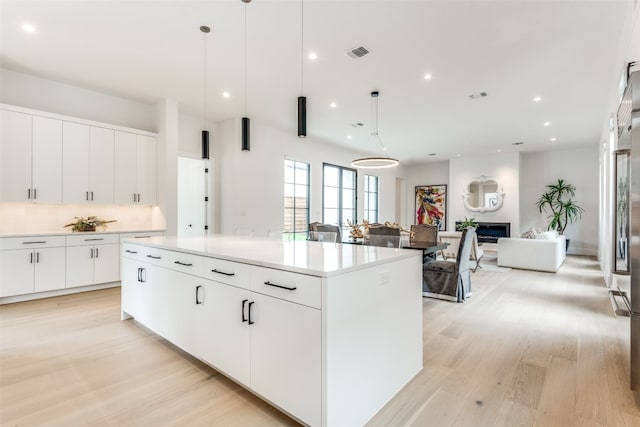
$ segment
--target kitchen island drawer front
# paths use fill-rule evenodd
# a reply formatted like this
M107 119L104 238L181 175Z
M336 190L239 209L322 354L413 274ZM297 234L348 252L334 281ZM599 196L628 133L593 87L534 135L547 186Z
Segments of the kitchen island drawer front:
M136 232L120 233L120 240L121 242L126 239L141 239L145 238L162 236L165 233L162 231L149 231L147 232Z
M120 243L119 238L119 234L89 234L66 236L66 246L82 246L93 245L112 244L116 244Z
M65 236L34 236L32 237L12 237L0 238L0 250L29 249L33 249L49 247L65 247Z
M140 256L140 260L150 264L159 266L168 267L168 261L172 258L175 253L165 250L152 247L139 246L135 246L139 256Z
M179 252L159 250L157 251L162 253L162 265L167 268L193 275L203 277L203 267L205 258L201 256Z
M124 257L141 261L145 261L145 254L143 250L145 247L134 245L127 243L123 243L121 246L121 255Z
M321 293L322 279L319 277L290 272L286 271L253 266L251 273L251 290L267 295L273 296L281 299L320 309L321 307Z
M211 280L236 286L247 289L250 289L251 266L246 264L214 258L205 258L204 267L204 277Z

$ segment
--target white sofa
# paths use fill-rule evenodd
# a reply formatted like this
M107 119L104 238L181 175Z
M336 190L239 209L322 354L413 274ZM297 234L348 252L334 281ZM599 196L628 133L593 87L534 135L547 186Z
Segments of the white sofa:
M553 231L543 233L534 239L524 238L499 238L498 243L497 260L498 266L552 272L557 272L564 261L566 257L566 244L565 237Z

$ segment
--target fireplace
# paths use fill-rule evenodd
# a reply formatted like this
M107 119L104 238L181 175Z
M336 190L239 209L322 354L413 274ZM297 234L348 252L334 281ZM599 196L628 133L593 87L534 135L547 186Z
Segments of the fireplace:
M496 243L499 238L506 237L510 237L510 223L502 222L478 222L478 226L476 232L478 238L478 242ZM456 229L459 223L460 222L456 222Z

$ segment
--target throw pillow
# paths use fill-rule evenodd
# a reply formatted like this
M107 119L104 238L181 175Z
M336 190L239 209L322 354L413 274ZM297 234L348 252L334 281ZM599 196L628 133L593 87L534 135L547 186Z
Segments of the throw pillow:
M551 231L547 231L540 234L536 236L536 239L547 240L553 240L557 238L558 236L557 231L553 230Z
M534 239L539 235L543 233L542 229L538 227L535 227L521 234L520 238Z

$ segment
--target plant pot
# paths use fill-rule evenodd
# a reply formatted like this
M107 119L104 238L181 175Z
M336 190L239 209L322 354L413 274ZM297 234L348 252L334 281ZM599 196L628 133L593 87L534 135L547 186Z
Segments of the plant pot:
M77 232L94 232L96 231L96 227L95 225L81 224L77 224L73 226L72 231Z

